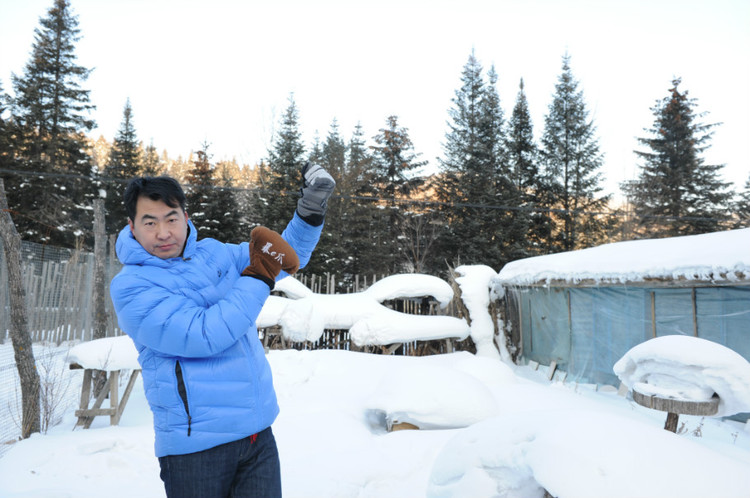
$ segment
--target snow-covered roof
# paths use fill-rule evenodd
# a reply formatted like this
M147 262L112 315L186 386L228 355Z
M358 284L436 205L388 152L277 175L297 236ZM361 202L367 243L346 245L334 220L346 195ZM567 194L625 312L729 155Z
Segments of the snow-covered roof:
M530 285L596 285L612 283L625 284L651 283L655 281L665 283L750 283L750 228L744 229L670 238L637 240L612 243L586 249L524 259L511 262L505 265L492 282L497 286Z

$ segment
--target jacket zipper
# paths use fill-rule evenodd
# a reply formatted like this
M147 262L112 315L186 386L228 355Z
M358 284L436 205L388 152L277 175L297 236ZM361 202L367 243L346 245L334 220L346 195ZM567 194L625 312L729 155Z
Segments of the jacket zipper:
M191 434L191 423L192 421L189 408L186 388L183 376L181 365L179 361L176 361L175 366L175 372L177 381L178 393L183 403L185 411L187 415L188 421L188 425L187 436L189 437Z

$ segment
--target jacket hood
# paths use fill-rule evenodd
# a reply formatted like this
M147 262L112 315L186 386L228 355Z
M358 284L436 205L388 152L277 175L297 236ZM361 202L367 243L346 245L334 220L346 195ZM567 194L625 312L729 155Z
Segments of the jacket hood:
M116 254L121 263L127 265L141 265L168 266L171 260L180 259L189 259L195 254L197 239L197 231L191 220L188 219L188 232L185 246L182 256L165 260L157 257L147 252L139 242L135 238L128 224L121 230L118 236L116 244Z

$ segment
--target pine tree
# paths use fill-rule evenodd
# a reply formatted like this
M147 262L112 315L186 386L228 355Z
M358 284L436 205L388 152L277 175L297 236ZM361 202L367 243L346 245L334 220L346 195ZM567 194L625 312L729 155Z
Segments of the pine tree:
M482 66L472 53L462 72L462 86L456 91L452 107L449 111L450 120L441 165L441 174L436 185L438 199L448 207L443 209L446 225L438 241L439 252L452 267L461 264L484 264L497 268L520 253L516 212L511 209L519 203L517 190L509 176L510 170L504 143L504 119L496 86L497 76L493 68L488 73L489 82L485 81Z
M17 207L22 205L25 216L19 217L19 231L24 238L39 242L71 247L75 245L75 239L87 232L91 234L92 218L88 207L99 188L91 179L91 159L86 153L86 133L96 125L89 115L94 108L89 102L89 91L82 88L81 83L89 77L90 70L76 64L75 44L79 39L78 18L73 14L68 0L56 0L46 17L40 19L40 28L35 29L35 40L22 76L12 75L15 94L11 111L20 129L18 154L21 167L31 173L23 178L9 176L9 202Z
M727 211L732 195L727 189L729 184L720 180L720 171L723 165L708 165L700 155L709 148L715 125L697 122L704 114L694 112L698 102L679 90L681 79L677 78L672 81L669 95L656 103L652 110L655 117L650 133L651 137L637 139L650 150L635 151L638 157L644 161L638 179L622 186L630 199L641 233L650 237L674 236L703 233L720 230L728 215Z
M301 170L304 163L305 149L299 129L299 122L298 111L293 96L289 96L289 104L282 119L279 135L275 139L267 161L268 169L260 189L260 193L255 202L255 210L258 214L262 224L278 232L282 232L295 212L298 195L301 184Z
M137 135L132 118L132 108L128 98L123 111L123 120L114 140L104 171L106 196L105 202L106 216L106 227L107 233L117 233L123 226L127 217L123 201L123 193L128 180L141 174L141 157Z
M578 83L573 76L570 66L570 56L566 53L563 57L562 72L555 87L555 93L545 118L545 128L542 140L542 151L545 169L546 193L548 197L545 201L549 209L559 209L561 214L554 216L556 223L547 246L551 252L566 251L591 246L602 241L610 227L611 218L596 215L606 208L610 195L599 195L603 189L601 169L603 161L595 134L594 124L589 119L582 91L578 89Z
M419 170L426 165L426 161L419 161L419 154L415 152L413 144L409 136L408 129L399 125L397 116L391 114L386 121L387 125L373 138L376 145L370 146L373 155L375 175L373 181L376 195L382 199L382 210L379 247L382 267L391 273L405 271L407 256L403 242L400 238L404 223L404 217L409 216L397 201L408 199L424 181L418 175Z

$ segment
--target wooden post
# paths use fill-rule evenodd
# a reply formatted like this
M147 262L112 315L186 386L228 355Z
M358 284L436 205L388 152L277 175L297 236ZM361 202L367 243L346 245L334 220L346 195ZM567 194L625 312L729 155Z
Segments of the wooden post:
M657 333L656 328L656 319L655 302L656 300L655 295L655 291L651 291L650 296L651 294L651 308L652 330L652 337L655 338Z
M94 232L95 236L94 257L94 273L93 296L94 307L93 312L93 340L98 339L105 338L107 334L107 318L105 298L106 294L105 285L105 263L106 245L105 222L105 213L104 200L100 198L94 200ZM94 392L97 397L104 388L106 381L106 372L101 372L97 371L94 376L95 386ZM116 397L110 401L116 403Z
M670 412L668 412L664 428L666 430L676 433L679 418L679 414Z
M105 288L105 267L106 247L105 216L104 199L96 199L94 202L94 232L95 236L94 259L94 287L93 291L94 297L94 339L98 339L106 337L107 314L106 312L105 297L106 293Z

